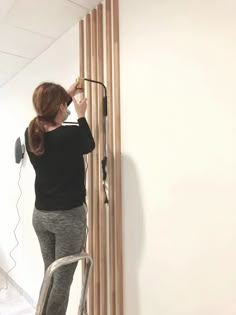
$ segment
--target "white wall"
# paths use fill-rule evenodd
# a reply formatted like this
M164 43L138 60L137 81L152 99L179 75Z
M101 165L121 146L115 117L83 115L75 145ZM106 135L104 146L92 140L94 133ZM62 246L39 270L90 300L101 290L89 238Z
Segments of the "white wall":
M236 3L228 0L210 1L176 0L148 0L144 2L135 0L120 0L122 136L124 239L125 315L231 315L236 314L236 213L236 201L235 197L236 181L236 95L235 90L236 56Z
M1 141L0 186L1 195L0 200L0 265L6 272L14 265L8 254L16 243L13 232L17 221L17 216L16 203L20 193L17 183L20 165L15 164L14 155L14 144L19 135L24 142L24 132L30 121L35 115L32 104L32 94L36 86L43 81L52 81L60 84L66 88L70 86L78 75L79 71L79 26L77 24L46 51L35 60L5 86L0 89L0 115L2 119L0 126ZM16 232L19 240L19 245L12 255L13 255L17 263L16 268L9 274L36 302L43 275L43 264L37 239L31 223L35 195L34 194L34 171L26 155L23 165L21 174L20 185L23 193L19 203L19 209L21 220ZM72 295L72 299L78 306L78 292L75 300ZM76 117L72 109L73 115L69 117L73 120ZM77 283L80 283L77 278Z

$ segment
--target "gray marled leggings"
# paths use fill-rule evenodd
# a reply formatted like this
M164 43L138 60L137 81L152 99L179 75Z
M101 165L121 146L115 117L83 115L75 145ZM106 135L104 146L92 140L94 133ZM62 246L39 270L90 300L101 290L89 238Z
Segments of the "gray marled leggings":
M77 207L70 210L60 211L40 211L34 208L33 219L33 225L38 238L44 262L45 271L52 262L59 258L70 255L76 254L81 252L86 238L86 209L84 205L80 207ZM57 270L54 274L44 310L43 315L65 315L68 303L70 288L77 263L74 263L69 265L63 266Z

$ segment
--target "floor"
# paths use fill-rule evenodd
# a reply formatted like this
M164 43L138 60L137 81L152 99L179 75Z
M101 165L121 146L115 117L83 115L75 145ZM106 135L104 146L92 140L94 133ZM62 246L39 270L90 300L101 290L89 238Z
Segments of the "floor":
M28 303L22 295L18 293L18 292L12 285L8 283L8 289L1 289L6 286L6 282L3 276L0 273L0 315L35 315L35 311L32 306Z

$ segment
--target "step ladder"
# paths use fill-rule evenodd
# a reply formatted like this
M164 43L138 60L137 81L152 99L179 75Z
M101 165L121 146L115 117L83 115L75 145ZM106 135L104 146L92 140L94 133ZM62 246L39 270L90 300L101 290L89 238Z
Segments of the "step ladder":
M42 314L46 299L52 276L55 271L62 266L70 264L76 262L80 261L85 260L84 282L83 283L78 312L78 315L85 315L84 311L85 303L86 298L88 289L89 281L91 274L93 263L93 261L91 257L86 253L82 252L82 253L74 255L72 255L60 258L53 262L48 268L45 273L40 293L35 315L42 315Z

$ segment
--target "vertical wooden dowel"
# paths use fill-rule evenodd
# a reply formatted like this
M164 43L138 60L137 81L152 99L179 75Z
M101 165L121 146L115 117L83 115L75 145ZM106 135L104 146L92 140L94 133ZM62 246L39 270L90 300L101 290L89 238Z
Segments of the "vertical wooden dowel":
M84 77L84 22L82 19L79 23L79 69L80 77ZM82 263L82 283L84 282L85 264L84 260ZM84 164L86 168L87 159L86 155L85 157L84 155ZM87 183L86 178L86 171L85 173L85 188ZM86 247L86 241L85 243L85 249ZM84 92L82 96L83 98L84 94Z
M110 315L116 315L116 305L115 307L116 298L115 300L116 294L115 259L115 228L114 201L114 167L113 144L113 97L112 92L113 88L112 79L112 35L111 28L112 30L111 9L111 0L106 0L106 43L107 75L108 109L108 172L109 194L109 243L110 265L109 263L110 271L109 277L110 295Z
M97 84L92 84L92 89L93 93L92 97L93 101L93 127L92 129L96 145L95 149L93 152L93 242L94 264L94 315L100 315L100 306L99 308L100 300L100 279L99 275L100 271L99 262L100 262L99 251L99 201L98 176L99 172L98 153L98 110L97 97L98 93L97 92L98 88ZM92 79L97 81L97 22L96 9L94 9L91 14L92 34Z
M80 65L80 78L84 78L85 73L85 69L84 64L85 64L84 55L85 48L84 41L84 22L82 19L79 24L79 47ZM85 155L84 158L85 171L86 171L87 163L88 163L87 155ZM87 176L86 172L85 173L85 188L87 184ZM84 92L82 93L80 93L80 98L83 98L84 96ZM85 262L83 262L83 265L85 265Z
M122 231L122 202L121 179L121 132L120 128L121 124L120 113L120 59L119 36L119 0L113 0L113 42L114 64L114 102L115 122L115 126L114 130L115 134L115 148L114 152L115 168L115 187L114 185L115 193L115 207L116 237L116 293L116 313L122 315L123 315L123 249L122 242L123 244Z
M85 63L84 56L84 22L82 19L79 23L79 48L80 64L80 77L84 77L84 61Z
M93 196L93 163L92 156L93 155L89 154L88 163L88 216L89 238L88 236L89 242L89 254L93 257L94 255L93 250L93 239L92 235L93 221L93 202L92 204ZM90 13L86 17L86 77L91 79L91 32ZM88 103L88 108L87 112L88 118L88 122L92 130L92 97L91 84L86 82L86 87ZM94 269L92 272L90 285L89 290L89 314L94 314Z
M80 77L83 78L84 76L84 62L85 64L84 55L84 48L85 50L84 43L84 22L82 19L79 23L79 53L80 67L79 65L80 73ZM86 168L87 159L87 156L84 156L84 162ZM84 97L84 93L81 93L80 96L82 98ZM85 187L86 185L86 173L85 175Z
M103 124L104 120L103 113L103 103L104 91L103 87L99 87L98 94L98 99L99 109L98 113L99 129L99 161L100 165L99 180L99 192L100 196L99 201L100 227L100 242L99 246L100 250L100 315L107 315L107 298L108 300L107 291L107 236L106 229L107 231L106 218L106 210L104 202L105 201L103 188L102 184L103 180L101 168L101 162L104 156L104 131ZM103 42L104 44L103 35L103 5L99 3L97 10L97 19L98 41L98 81L104 82L104 63Z

